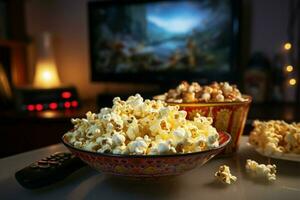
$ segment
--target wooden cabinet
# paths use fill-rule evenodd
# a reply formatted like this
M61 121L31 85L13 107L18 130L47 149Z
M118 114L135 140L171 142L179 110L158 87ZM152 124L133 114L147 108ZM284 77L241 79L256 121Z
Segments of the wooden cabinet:
M28 37L26 33L25 18L25 13L24 0L0 0L1 11L0 20L1 25L0 30L1 32L0 37L0 62L4 68L12 86L18 86L23 85L28 83L27 76L27 52Z
M20 86L28 83L27 76L27 61L26 44L27 43L23 42L12 40L0 40L0 61L6 71L8 78L13 86Z

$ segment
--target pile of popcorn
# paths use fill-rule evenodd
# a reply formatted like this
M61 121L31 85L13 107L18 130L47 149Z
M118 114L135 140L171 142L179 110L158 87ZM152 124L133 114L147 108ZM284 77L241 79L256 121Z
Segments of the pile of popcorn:
M237 177L232 175L230 169L227 165L221 165L218 170L215 174L216 179L223 183L230 184L233 182L235 182L237 179Z
M125 102L118 97L114 98L112 108L102 108L99 114L88 112L86 118L80 119L76 118L71 120L74 125L74 129L65 135L66 140L72 145L77 148L96 152L118 154L141 155L159 155L164 154L187 153L201 151L217 147L219 146L218 137L218 133L212 125L212 119L197 115L193 121L186 120L186 111L180 111L178 106L167 106L162 101L148 100L144 100L139 94L129 97Z
M171 89L166 93L162 95L157 96L158 99L168 102L172 103L186 103L209 102L232 102L236 101L241 102L249 100L243 97L241 93L235 85L231 85L227 82L219 82L221 83L214 82L211 84L206 86L202 86L195 82L190 83L184 81L178 85L176 89Z
M268 181L275 181L276 179L276 165L272 164L274 165L267 164L269 165L261 164L259 164L255 161L248 159L246 162L246 169L249 174L255 177L262 178L267 178Z
M300 123L295 123L289 124L283 121L275 120L267 121L267 122L255 120L253 124L254 128L249 137L249 143L254 146L257 150L262 152L267 155L277 154L290 153L300 154Z
M264 164L260 164L253 160L249 159L247 159L245 166L246 172L254 178L265 179L269 181L275 181L276 179L276 165L274 164L270 164L266 165ZM229 166L225 165L221 165L218 170L219 171L215 172L215 177L219 182L230 185L231 184L237 181L237 177L231 174L231 171Z

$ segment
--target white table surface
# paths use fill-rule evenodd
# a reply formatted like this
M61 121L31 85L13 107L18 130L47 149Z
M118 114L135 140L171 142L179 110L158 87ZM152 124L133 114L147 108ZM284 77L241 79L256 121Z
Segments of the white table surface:
M46 188L35 190L28 190L21 187L14 178L14 173L33 162L57 151L64 151L67 149L61 144L55 145L36 150L5 158L0 160L0 199L69 199L100 199L104 200L109 199L182 199L186 200L191 199L218 199L222 200L231 199L266 199L285 199L289 200L296 199L300 200L300 163L288 161L270 159L259 155L250 147L246 145L247 137L242 136L240 149L234 156L225 158L217 158L210 161L206 164L176 178L162 182L147 183L116 179L104 175L88 167L83 168L62 181ZM245 172L245 160L250 158L262 163L272 163L276 164L278 169L277 180L272 183L254 180L247 176ZM230 166L233 174L238 177L237 182L231 185L225 185L217 182L214 177L214 173L220 164L226 164Z

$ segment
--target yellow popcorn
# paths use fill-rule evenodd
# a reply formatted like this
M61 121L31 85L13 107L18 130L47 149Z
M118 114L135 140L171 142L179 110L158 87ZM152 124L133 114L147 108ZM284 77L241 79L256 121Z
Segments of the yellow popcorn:
M250 134L249 143L259 150L263 152L267 155L275 154L292 153L300 154L300 123L295 123L289 124L283 121L273 120L265 122L256 120L253 124L254 128Z
M243 96L239 90L236 85L231 85L227 82L219 82L221 83L214 82L208 85L201 85L195 82L190 84L184 80L182 83L178 85L175 89L170 89L167 93L160 95L156 96L157 99L168 102L179 103L186 103L209 102L231 102L235 101L240 102L247 101L248 99L243 97Z
M253 176L256 177L261 178L267 178L268 181L275 181L276 179L276 165L270 165L258 164L256 161L248 159L246 162L246 166L245 167L247 172Z
M133 121L128 122L128 125L126 133L127 137L131 140L133 140L138 136L140 135L140 132L137 120L135 118L133 119L131 120Z
M128 154L127 150L128 152L128 150L126 145L121 145L123 146L116 146L112 151L113 154Z
M124 135L122 133L116 132L112 135L112 143L116 146L120 146L124 144L126 139Z
M147 154L152 155L170 154L176 153L176 151L172 144L170 139L165 140L157 138L154 140L152 140L147 151Z
M128 147L129 153L134 154L141 155L146 154L148 147L149 143L142 138L141 137L137 137L135 140L128 143Z
M86 113L86 118L80 119L72 119L71 121L74 125L74 129L66 134L66 138L68 142L78 148L103 153L139 155L154 155L195 152L213 148L218 146L218 134L216 130L212 125L212 119L197 115L193 121L186 120L186 111L180 111L178 106L168 106L164 103L160 101L150 100L145 100L138 94L128 98L125 102L118 97L114 98L112 108L102 108L98 114L90 112Z
M223 165L221 166L220 166L218 170L215 174L215 177L221 182L226 184L230 184L236 181L237 179L237 177L232 175L230 171L230 169L227 165Z

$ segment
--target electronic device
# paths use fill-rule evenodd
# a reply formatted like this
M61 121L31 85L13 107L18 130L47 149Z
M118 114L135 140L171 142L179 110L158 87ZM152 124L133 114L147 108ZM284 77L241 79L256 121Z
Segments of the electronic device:
M38 89L30 87L25 87L21 88L18 88L14 91L16 108L20 111L24 111L33 112L47 110L58 110L75 109L79 107L80 103L76 88L74 87L64 87L44 89Z
M238 45L239 33L239 22L240 0L147 0L143 1L133 0L118 1L114 0L105 0L89 2L88 6L91 77L92 81L136 82L157 83L161 84L178 82L182 80L197 81L201 83L207 83L213 81L226 81L235 82L240 72L237 66L239 55Z
M74 172L83 167L87 165L78 158L70 153L60 152L51 155L47 157L35 162L21 170L15 173L15 177L18 182L24 187L28 189L35 189L50 185L58 181L62 180Z

